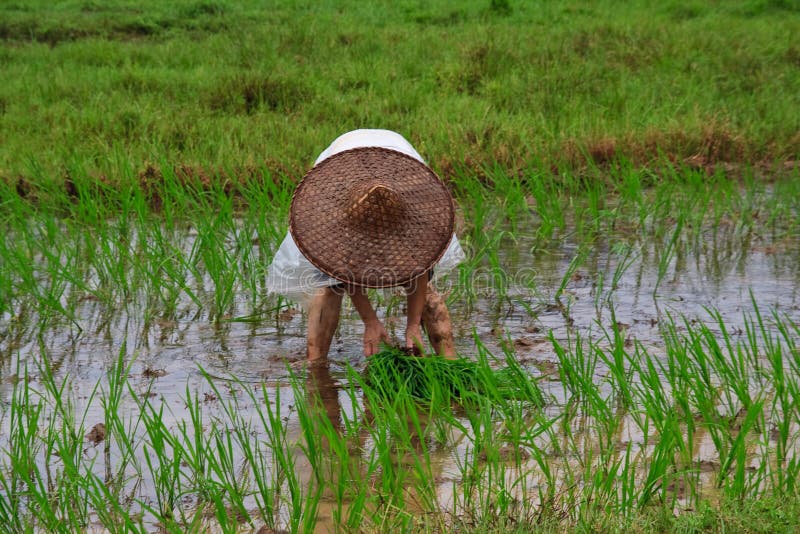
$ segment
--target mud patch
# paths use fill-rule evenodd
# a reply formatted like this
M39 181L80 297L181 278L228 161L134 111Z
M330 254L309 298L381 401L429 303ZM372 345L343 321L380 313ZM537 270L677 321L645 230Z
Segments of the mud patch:
M88 441L94 445L97 445L106 439L106 426L102 423L97 423L92 427L90 431L86 436L87 441Z

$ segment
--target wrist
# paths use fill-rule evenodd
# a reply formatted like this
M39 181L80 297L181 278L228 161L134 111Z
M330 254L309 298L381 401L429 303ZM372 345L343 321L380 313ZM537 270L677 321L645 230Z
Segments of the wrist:
M378 328L382 326L380 321L378 320L377 316L371 318L363 319L363 322L366 328Z

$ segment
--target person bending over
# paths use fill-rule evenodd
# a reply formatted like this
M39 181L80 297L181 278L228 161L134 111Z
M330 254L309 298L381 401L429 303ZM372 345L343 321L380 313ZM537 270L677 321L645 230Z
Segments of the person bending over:
M356 130L340 136L323 152L295 190L290 208L289 231L275 255L268 271L267 288L292 300L303 302L308 310L307 355L310 361L326 357L338 323L343 295L348 294L364 324L363 350L366 357L375 354L389 337L367 297L368 288L404 287L407 295L407 320L404 346L409 349L421 348L423 327L435 351L444 357L455 357L455 350L451 320L443 299L430 282L435 271L437 275L454 268L465 256L454 233L454 202L447 188L404 137L388 130Z

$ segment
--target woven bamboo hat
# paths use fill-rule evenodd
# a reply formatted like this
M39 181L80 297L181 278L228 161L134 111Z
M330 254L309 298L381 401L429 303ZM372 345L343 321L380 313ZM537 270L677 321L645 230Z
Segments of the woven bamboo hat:
M295 190L291 204L289 225L291 234L303 255L323 273L351 285L374 288L403 285L428 271L442 256L452 237L454 229L454 205L452 197L444 184L428 166L412 157L397 151L376 147L362 147L341 152L324 160L309 171Z

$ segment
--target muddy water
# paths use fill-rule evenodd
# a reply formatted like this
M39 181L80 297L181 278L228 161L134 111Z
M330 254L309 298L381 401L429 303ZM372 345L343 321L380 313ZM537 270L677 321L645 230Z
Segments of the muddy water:
M765 234L745 234L721 228L704 230L678 243L675 254L660 263L664 247L622 235L585 241L568 232L544 243L518 230L515 239L502 240L497 258L507 289L500 295L494 282L498 274L488 259L478 263L466 282L453 276L438 281L441 290L451 295L451 309L459 350L466 355L475 354L475 336L498 356L504 346L512 346L518 359L535 374L556 375L557 360L547 336L562 340L579 335L602 339L615 322L654 355L663 346L659 325L668 314L709 324L709 307L719 312L730 334L743 335L745 316L754 312L754 300L763 314L774 310L796 322L800 317L800 244L796 238ZM176 316L165 319L150 317L136 305L111 311L103 304L88 299L78 307L80 330L68 323L55 324L36 336L34 328L1 340L0 401L8 402L19 362L26 362L35 378L35 365L45 354L59 379L68 378L78 413L87 410L87 428L103 419L101 406L96 400L87 408L88 395L122 353L126 361L133 359L132 384L137 393L163 400L172 410L165 417L168 427L187 417L183 401L187 389L201 396L213 393L198 368L222 379L232 376L252 384L266 382L271 399L279 395L287 409L293 399L286 380L290 368L303 368L305 320L302 310L285 309L246 321L210 322L207 314L187 298L179 304ZM321 396L328 398L332 417L339 410L351 414L354 408L337 387L343 382L346 365L363 368L365 361L361 353L361 325L353 309L347 304L321 381ZM457 442L452 448L436 452L442 505L452 501L456 458L465 451ZM390 293L383 294L380 311L391 334L400 339L403 333L402 298ZM542 384L554 400L550 410L557 412L565 390L552 378ZM241 295L231 315L235 318L252 314L247 296ZM151 487L143 483L138 498L152 499ZM298 422L289 420L290 438L299 436ZM641 442L643 437L630 434L621 441ZM2 327L8 331L11 317L2 317ZM211 394L207 409L213 415L215 408ZM708 443L697 443L699 458ZM4 437L8 435L8 420L2 420ZM606 369L598 365L598 384ZM121 409L133 410L136 406L130 402ZM463 242L470 249L468 235Z

